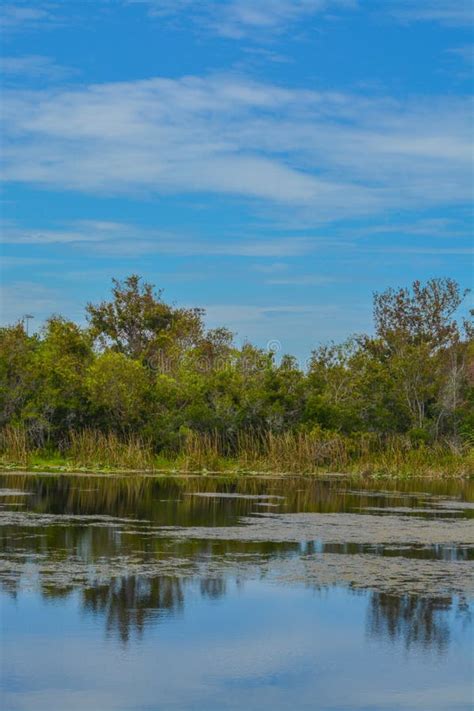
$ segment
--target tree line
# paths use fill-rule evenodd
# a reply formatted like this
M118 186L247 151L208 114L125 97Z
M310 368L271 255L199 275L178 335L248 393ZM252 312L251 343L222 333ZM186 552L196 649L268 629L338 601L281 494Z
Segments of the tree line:
M472 320L457 317L468 294L454 279L445 278L413 283L410 287L386 290L373 296L373 335L357 334L340 344L330 343L314 349L307 369L300 368L295 358L286 354L277 361L274 355L249 343L237 348L232 333L227 328L206 329L203 310L182 308L166 303L161 292L135 274L122 281L113 280L111 299L86 306L86 327L55 314L38 333L28 335L22 322L0 329L0 426L22 427L35 447L62 448L70 433L88 428L122 437L138 434L152 444L155 452L176 450L187 433L217 433L231 453L233 444L241 433L335 432L346 436L375 435L381 438L396 434L404 436L415 447L443 441L455 449L474 442L474 331Z

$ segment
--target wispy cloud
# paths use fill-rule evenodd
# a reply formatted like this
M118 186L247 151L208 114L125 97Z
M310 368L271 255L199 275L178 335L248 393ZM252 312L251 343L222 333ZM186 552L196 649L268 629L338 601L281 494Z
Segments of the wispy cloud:
M5 56L0 58L0 71L4 78L9 77L27 79L31 78L34 79L42 78L56 81L76 73L76 70L62 66L50 57L41 55L26 55L22 56Z
M451 55L459 58L469 65L474 65L474 44L471 44L460 47L452 48L446 51Z
M15 224L6 224L2 230L2 242L6 244L21 245L40 245L44 246L62 244L83 247L97 255L121 257L148 254L162 254L180 256L236 256L254 258L303 256L314 251L317 245L314 238L290 235L282 237L270 238L255 235L251 238L239 238L231 237L212 240L206 239L197 234L169 232L140 227L130 224L111 222L82 220L56 229L38 229L24 228Z
M95 17L105 8L109 13L126 5L144 6L149 17L162 22L167 19L175 25L188 29L193 26L230 40L249 40L260 44L301 27L314 18L332 19L348 13L364 10L370 14L383 14L398 22L433 22L456 26L470 26L473 21L473 8L471 0L384 0L380 3L366 3L361 0L113 0L98 0L94 3L71 5L61 12L61 4L47 0L12 0L0 7L0 27L7 32L29 31L60 26L65 22L83 22L85 17Z
M472 233L470 225L460 219L434 217L432 218L425 217L410 221L390 220L390 222L385 223L365 225L358 229L352 229L350 234L357 235L394 235L439 238L469 238Z
M98 193L215 193L310 209L314 219L332 219L347 215L368 214L394 208L461 203L471 198L471 106L469 100L455 97L416 99L402 103L388 98L369 98L356 95L290 89L230 75L202 77L164 78L93 85L72 90L6 91L4 98L4 176L6 180Z
M385 11L389 13L397 19L404 21L426 21L442 23L442 24L464 26L462 25L472 26L474 18L474 10L472 0L388 0L385 5Z
M6 270L10 268L18 268L34 266L59 263L60 261L53 258L27 257L28 256L10 256L2 255L0 263L0 270Z
M274 262L267 264L254 264L252 267L253 270L264 274L275 274L284 272L288 269L288 265L283 262Z
M32 30L50 24L55 24L57 19L55 13L56 4L48 2L24 2L21 0L4 4L0 8L0 28L4 31L8 32L22 30Z
M29 244L43 245L56 244L69 244L101 242L116 239L126 235L126 226L119 223L81 220L62 229L46 229L24 228L12 223L7 224L2 227L1 240L4 244L14 244L18 245Z
M184 0L126 0L126 2L146 5L151 17L170 17L175 18L181 15L194 21L220 36L233 39L252 38L261 40L265 37L286 32L297 23L315 15L322 15L343 9L358 7L358 0L258 0Z
M336 277L332 277L327 275L319 275L297 275L285 277L270 278L265 280L265 283L269 285L284 286L320 286L336 282L337 281Z
M293 31L296 25L302 25L315 17L326 18L340 17L349 11L358 11L363 9L370 15L385 15L398 22L430 22L458 26L470 26L474 19L473 5L471 0L385 0L379 3L368 3L360 0L149 0L123 0L128 4L139 4L147 7L150 18L170 18L179 22L180 17L223 37L236 40L247 39L263 42L275 36Z
M223 304L204 304L208 326L213 327L224 324L237 334L241 341L249 340L264 348L271 343L272 350L282 353L293 352L296 343L309 343L315 345L322 340L345 338L348 333L360 330L367 325L370 309L367 304L354 303L349 307L330 303L322 286L319 299L323 303L310 305L304 304L287 305Z
M399 246L395 247L371 248L371 251L379 251L385 253L413 254L426 255L441 255L462 256L470 256L474 255L474 247L464 247L450 246L446 247L428 246L419 246L415 247L407 246Z
M2 323L14 323L23 317L27 313L33 313L38 322L48 317L52 313L63 309L70 305L68 301L58 289L51 288L44 285L29 281L22 281L9 284L3 284L0 288L0 319Z

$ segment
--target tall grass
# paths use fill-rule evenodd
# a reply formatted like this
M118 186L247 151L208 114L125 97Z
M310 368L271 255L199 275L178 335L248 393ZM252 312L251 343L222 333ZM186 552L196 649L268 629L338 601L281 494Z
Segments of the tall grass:
M191 431L180 438L177 452L168 451L166 455L170 458L177 457L177 463L179 469L186 472L206 469L211 470L218 470L223 466L224 453L221 438L218 433L214 432L210 433L198 433Z
M30 443L26 430L22 426L7 425L0 430L0 453L4 460L16 463L25 466L29 464L34 451Z
M184 472L238 470L297 474L326 472L353 473L366 475L439 476L465 476L474 474L474 449L469 442L457 449L444 442L427 445L415 445L404 435L383 436L367 433L352 437L322 430L307 432L290 432L275 434L270 432L248 431L230 435L217 432L199 433L190 430L182 436L174 449L163 453L174 468ZM70 468L78 467L92 469L152 470L156 468L158 460L150 442L136 434L121 436L89 429L71 431L65 439L60 453ZM7 426L0 433L0 454L2 461L28 467L40 453L32 447L24 429Z
M339 435L320 432L316 434L290 432L279 434L268 432L247 431L238 433L232 438L217 432L203 434L189 431L181 441L177 452L183 469L218 469L223 461L230 459L238 463L242 469L257 468L263 470L285 471L295 473L316 471L323 467L344 468L349 462L353 453L350 446L350 440Z
M216 432L203 434L192 432L187 434L181 443L178 453L179 467L185 471L202 470L220 470L230 458L240 469L291 473L344 472L372 475L460 475L474 475L474 449L468 445L455 452L448 442L414 446L409 438L401 435L385 437L370 434L349 437L337 433L318 430L311 432L289 432L278 434L267 432L244 432L231 439Z
M139 436L131 434L121 437L112 432L106 433L89 429L85 429L79 432L71 431L68 438L68 447L65 453L68 459L77 464L86 467L109 467L132 470L144 470L153 468L154 456L151 444Z

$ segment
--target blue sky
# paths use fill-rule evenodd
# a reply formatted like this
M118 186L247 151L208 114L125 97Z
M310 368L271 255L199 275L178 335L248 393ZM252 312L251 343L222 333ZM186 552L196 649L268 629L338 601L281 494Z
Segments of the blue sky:
M27 312L34 314L37 328L52 311L82 321L85 302L107 296L111 277L138 273L164 290L165 298L178 304L205 307L209 326L226 325L236 331L238 343L247 338L263 347L271 340L280 342L282 349L304 358L317 343L371 328L371 292L437 276L452 276L468 287L472 281L472 131L473 5L471 0L112 0L8 2L0 12L2 35L2 322L13 322Z

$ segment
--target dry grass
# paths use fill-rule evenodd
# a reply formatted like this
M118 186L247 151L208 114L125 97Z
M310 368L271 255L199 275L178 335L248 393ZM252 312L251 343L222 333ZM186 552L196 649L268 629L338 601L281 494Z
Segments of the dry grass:
M217 470L221 469L223 456L221 439L217 433L208 433L200 434L191 431L181 438L179 449L177 456L178 464L179 469L186 472L208 470ZM173 453L169 452L168 456L173 457Z
M239 469L293 473L348 472L371 475L395 475L466 476L474 474L474 448L467 446L456 453L448 443L440 443L429 446L413 446L408 437L398 435L384 438L371 434L349 437L336 433L317 430L312 432L286 433L280 434L248 432L239 434L230 444L228 438L217 433L198 434L194 432L188 433L182 441L178 455L179 465L184 471L209 470L220 470L228 459L234 460Z
M68 459L81 466L95 468L108 467L135 470L144 470L153 468L154 456L153 450L149 442L136 435L128 435L121 438L114 433L104 433L89 429L78 432L71 431L69 438L69 445L66 453Z
M183 435L176 450L165 453L177 469L187 472L200 471L228 471L230 467L235 470L271 472L284 472L296 474L331 472L343 472L366 475L411 476L472 476L474 472L474 448L468 444L457 450L445 443L414 446L408 438L400 435L383 438L377 435L365 434L349 437L337 433L320 430L309 432L275 434L251 431L236 434L232 437L215 432L201 433L190 431ZM122 436L86 429L79 432L70 432L61 452L70 467L83 467L94 470L108 468L127 470L153 470L156 466L157 458L150 442L137 435ZM29 444L25 429L9 426L0 431L0 450L2 461L28 467L37 453Z
M34 453L29 443L27 432L23 427L7 425L0 432L0 453L4 459L26 466L30 463L31 457Z

